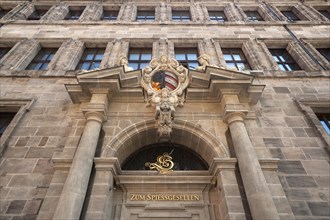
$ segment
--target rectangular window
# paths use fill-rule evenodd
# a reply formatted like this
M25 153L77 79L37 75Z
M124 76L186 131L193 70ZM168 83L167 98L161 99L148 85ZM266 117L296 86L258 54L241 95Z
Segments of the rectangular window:
M330 113L316 113L316 115L320 121L320 122L327 133L328 134L330 135Z
M297 21L301 20L295 15L297 14L295 14L291 11L281 11L281 12L288 20L289 21Z
M329 20L330 20L330 12L327 10L319 10L318 12L320 13Z
M2 9L1 7L0 12L0 18L4 17L10 10Z
M46 69L54 56L57 50L56 48L42 48L36 56L27 67L26 69L29 70L46 70Z
M95 70L93 69L99 68L103 58L105 50L105 48L86 48L78 64L76 69L79 70Z
M10 49L11 48L0 48L0 59L2 59Z
M28 18L28 20L40 20L43 15L45 15L48 10L35 10Z
M289 71L300 70L300 68L298 65L290 55L285 49L270 49L270 51L274 59L275 60L282 71Z
M5 112L1 112L0 115L0 137L1 137L5 130L8 126L16 114L17 113Z
M110 10L106 10L104 11L103 12L103 16L102 14L101 20L116 20L118 16L118 11Z
M175 48L175 59L183 66L189 69L194 69L198 66L199 66L197 59L198 57L198 52L197 48Z
M146 10L140 11L140 9L137 13L136 20L139 21L151 21L155 20L155 11L149 10L148 11Z
M132 67L135 70L142 69L148 65L149 65L150 61L152 57L152 49L150 48L130 48L128 58L128 62L129 62L128 66Z
M172 20L175 21L188 21L192 20L190 18L190 12L187 10L173 10L172 13Z
M66 20L78 20L80 17L83 11L84 10L69 10L69 11L65 19Z
M223 48L222 50L224 57L224 59L228 68L232 68L238 70L246 70L251 69L248 63L242 50L238 48Z
M264 21L264 20L257 11L244 11L244 12L248 18L248 21L253 21L251 22L260 21Z
M317 49L319 53L323 56L329 61L330 61L330 49L328 48L321 48Z
M217 21L222 22L227 21L227 19L225 15L224 11L209 11L209 16L211 21Z

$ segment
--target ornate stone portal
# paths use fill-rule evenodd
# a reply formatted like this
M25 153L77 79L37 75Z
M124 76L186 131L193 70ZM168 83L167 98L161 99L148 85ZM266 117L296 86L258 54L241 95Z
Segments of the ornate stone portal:
M141 86L145 89L145 100L148 106L154 106L156 111L155 112L156 123L158 131L158 141L169 141L171 137L172 127L175 111L175 107L179 106L183 106L184 100L184 91L188 86L190 81L188 75L188 70L181 65L175 60L167 57L163 55L159 58L151 60L150 65L142 70Z

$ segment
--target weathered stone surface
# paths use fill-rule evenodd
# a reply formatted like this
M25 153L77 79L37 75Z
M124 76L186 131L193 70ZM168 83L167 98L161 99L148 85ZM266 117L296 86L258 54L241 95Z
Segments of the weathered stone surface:
M312 215L317 216L328 216L329 218L330 214L329 203L327 202L307 202L309 208L310 208Z
M26 200L15 200L11 202L6 212L8 214L16 214L21 213L26 203Z
M301 162L299 161L286 161L282 160L284 161L280 161L279 166L279 171L288 174L306 174L306 172L303 167Z
M317 185L313 178L314 177L308 176L287 176L286 179L290 187L309 187L313 188L317 187Z

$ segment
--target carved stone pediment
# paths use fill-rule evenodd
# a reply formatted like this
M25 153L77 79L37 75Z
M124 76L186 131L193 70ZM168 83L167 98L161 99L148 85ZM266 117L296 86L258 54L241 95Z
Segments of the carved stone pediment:
M172 131L172 126L174 118L175 107L184 105L184 90L188 87L190 80L188 74L188 70L181 65L174 59L170 59L163 55L157 59L153 59L148 67L144 68L142 72L141 85L144 89L145 93L145 101L148 106L154 106L156 110L155 117L158 130L159 140L162 141L162 140L166 141L170 140L170 135Z

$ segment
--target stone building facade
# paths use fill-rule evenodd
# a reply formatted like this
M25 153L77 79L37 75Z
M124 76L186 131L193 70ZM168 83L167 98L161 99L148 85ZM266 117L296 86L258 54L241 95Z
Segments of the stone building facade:
M204 0L129 1L123 0L105 1L46 1L42 0L24 1L12 1L0 0L0 56L0 113L1 117L0 178L0 218L5 220L32 219L203 219L270 219L325 220L330 218L329 136L330 104L329 20L330 10L327 1L315 0L296 1ZM173 171L160 172L146 167L145 162L156 164L157 157L166 152L173 157ZM169 93L170 107L164 105L162 93L154 85L159 70L165 71L164 82Z

